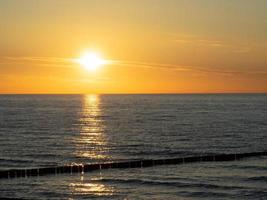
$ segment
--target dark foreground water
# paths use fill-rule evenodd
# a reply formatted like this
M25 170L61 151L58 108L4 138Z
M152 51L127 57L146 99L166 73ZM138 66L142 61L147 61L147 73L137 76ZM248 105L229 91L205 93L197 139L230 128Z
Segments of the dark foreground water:
M157 158L165 158L212 153L233 153L263 151L267 151L267 95L260 94L254 95L231 95L226 95L70 95L0 95L0 170L18 168L53 166L75 163L86 163L135 159ZM234 162L198 163L137 169L114 169L97 171L83 174L63 175L13 179L8 180L0 179L0 197L8 197L30 199L86 199L90 198L115 199L267 199L267 157L257 157Z

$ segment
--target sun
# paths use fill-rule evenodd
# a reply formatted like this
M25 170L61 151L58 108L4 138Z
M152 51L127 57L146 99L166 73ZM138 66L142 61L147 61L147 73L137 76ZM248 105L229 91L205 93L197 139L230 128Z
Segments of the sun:
M103 65L107 63L107 61L102 58L98 53L92 52L85 52L80 58L76 59L76 62L81 65L86 69L92 71L94 71L98 69Z

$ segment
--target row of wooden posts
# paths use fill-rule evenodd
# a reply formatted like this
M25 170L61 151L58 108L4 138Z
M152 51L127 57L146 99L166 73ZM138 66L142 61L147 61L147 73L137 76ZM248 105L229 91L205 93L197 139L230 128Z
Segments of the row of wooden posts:
M52 167L48 167L27 169L12 169L8 170L0 171L0 178L6 178L6 179L10 178L29 177L34 176L53 175L67 173L71 174L74 173L80 173L89 172L94 170L111 169L134 168L150 167L160 165L168 165L188 163L199 162L225 161L231 161L238 160L243 158L259 156L267 156L267 150L262 152L243 153L231 154L225 154L207 155L184 157L175 158L157 159L150 159L138 160L115 162L109 162L93 164L78 164Z

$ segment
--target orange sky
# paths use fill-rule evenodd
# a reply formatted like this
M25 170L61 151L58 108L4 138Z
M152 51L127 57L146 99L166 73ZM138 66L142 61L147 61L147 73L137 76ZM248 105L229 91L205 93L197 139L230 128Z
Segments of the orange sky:
M24 1L16 0L1 0L0 8L0 93L206 93L229 92L267 92L267 16L266 11L267 1L263 0L223 0L219 1L209 0L146 0L142 1L122 0L56 0L28 0ZM111 64L105 65L93 72L86 69L70 60L80 56L87 50L98 52L107 60L118 61Z

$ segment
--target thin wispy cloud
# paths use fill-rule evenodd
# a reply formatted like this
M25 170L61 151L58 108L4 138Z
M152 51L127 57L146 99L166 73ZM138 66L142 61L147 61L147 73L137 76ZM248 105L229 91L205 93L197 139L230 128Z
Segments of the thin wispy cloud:
M264 75L267 74L267 71L243 70L221 70L220 67L213 67L209 66L205 68L205 67L186 65L180 65L161 63L156 63L136 61L124 60L108 60L107 65L127 67L137 67L141 68L154 70L155 69L163 70L167 70L183 72L193 72L210 73L214 73L224 75L230 75L253 74L260 74ZM2 60L5 62L0 62L0 65L12 64L16 63L17 64L32 64L45 67L51 67L70 68L74 67L78 64L75 62L75 58L40 57L1 57L0 60Z
M245 47L241 48L233 50L234 53L249 53L251 50L252 49L248 47Z
M52 67L63 67L61 68L71 67L73 64L73 59L69 58L53 57L34 57L20 56L16 57L7 56L3 57L0 57L0 65L17 64L29 64L31 63L39 66Z
M31 57L23 56L13 57L7 56L5 57L1 57L2 59L13 60L17 60L24 61L22 60L29 61L33 61L48 62L52 62L65 63L69 61L71 59L67 58L53 57Z
M217 47L224 47L226 46L222 41L216 40L199 39L194 39L190 38L192 39L175 39L174 41L177 43L183 44L200 45L206 46Z
M173 70L172 71L188 72L186 71L197 72L210 73L225 74L229 75L234 74L239 74L242 72L238 71L232 71L212 69L205 68L197 66L183 65L164 64L158 63L137 62L135 62L137 61L115 61L114 64L119 65L125 66L140 67L152 69Z
M216 39L202 38L198 36L192 35L172 35L173 41L178 44L187 45L204 46L212 48L220 48L229 49L230 52L235 53L248 53L252 50L251 49L250 45L238 43L235 43L227 41L220 40Z

